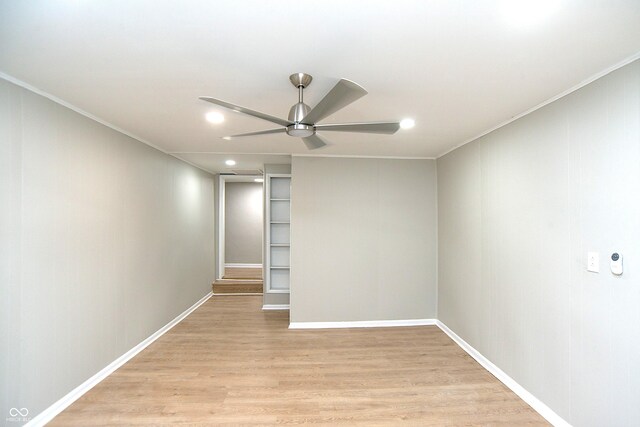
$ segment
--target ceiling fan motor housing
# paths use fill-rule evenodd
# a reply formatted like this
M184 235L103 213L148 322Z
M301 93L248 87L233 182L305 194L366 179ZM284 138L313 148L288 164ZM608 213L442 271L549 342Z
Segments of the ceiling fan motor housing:
M311 111L310 107L302 102L298 102L291 107L288 118L288 119L295 124L286 127L286 133L291 136L302 137L307 137L312 135L316 132L314 126L302 123L305 116Z
M299 123L303 122L303 118L311 111L310 107L306 104L302 102L298 102L291 107L288 117L288 120L294 123Z

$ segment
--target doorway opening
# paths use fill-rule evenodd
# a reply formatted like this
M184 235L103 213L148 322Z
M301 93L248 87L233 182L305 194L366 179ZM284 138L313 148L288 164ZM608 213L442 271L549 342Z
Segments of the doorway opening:
M263 257L264 203L264 188L262 176L220 175L218 184L218 252L217 279L213 285L213 294L263 294Z

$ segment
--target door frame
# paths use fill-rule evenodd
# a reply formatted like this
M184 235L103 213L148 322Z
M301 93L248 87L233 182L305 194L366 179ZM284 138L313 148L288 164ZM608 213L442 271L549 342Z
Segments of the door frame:
M255 179L260 178L264 180L264 175L226 175L220 174L218 177L218 196L217 200L218 210L216 217L217 240L216 245L217 249L216 259L217 257L216 279L220 280L224 274L225 268L225 187L227 182L255 182ZM261 247L264 252L264 220L265 222L264 209L264 198L265 184L263 180L262 184L263 198L262 196L263 212L262 243ZM264 269L264 253L262 265Z

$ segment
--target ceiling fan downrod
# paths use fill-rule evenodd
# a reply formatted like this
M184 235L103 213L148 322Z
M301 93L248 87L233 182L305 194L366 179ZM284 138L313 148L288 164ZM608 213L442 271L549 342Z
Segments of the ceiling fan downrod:
M288 135L300 137L307 137L312 135L316 132L313 124L304 124L303 121L305 116L310 112L311 108L303 102L303 90L312 82L312 76L305 73L295 73L289 77L292 84L298 89L299 97L299 101L291 107L288 118L294 124L287 127L286 132Z

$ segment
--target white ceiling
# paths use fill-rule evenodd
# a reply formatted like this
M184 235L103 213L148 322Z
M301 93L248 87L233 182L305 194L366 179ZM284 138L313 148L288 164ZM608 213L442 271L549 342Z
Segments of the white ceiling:
M309 72L314 78L304 100L312 106L341 78L351 79L366 88L370 94L327 119L323 123L415 118L416 128L392 135L324 133L333 144L313 154L418 157L435 157L640 52L640 0L589 0L417 1L325 0L321 2L242 0L218 1L96 1L86 0L14 1L4 0L0 2L0 71L65 101L171 153L235 153L276 154L309 153L299 139L281 135L226 141L221 136L275 127L271 123L227 111L196 99L205 94L284 118L298 97L287 76L295 72ZM513 5L545 5L549 8L525 12L526 24L507 16ZM204 113L214 110L222 111L227 119L219 126L204 121ZM190 162L215 165L210 154L187 154Z

